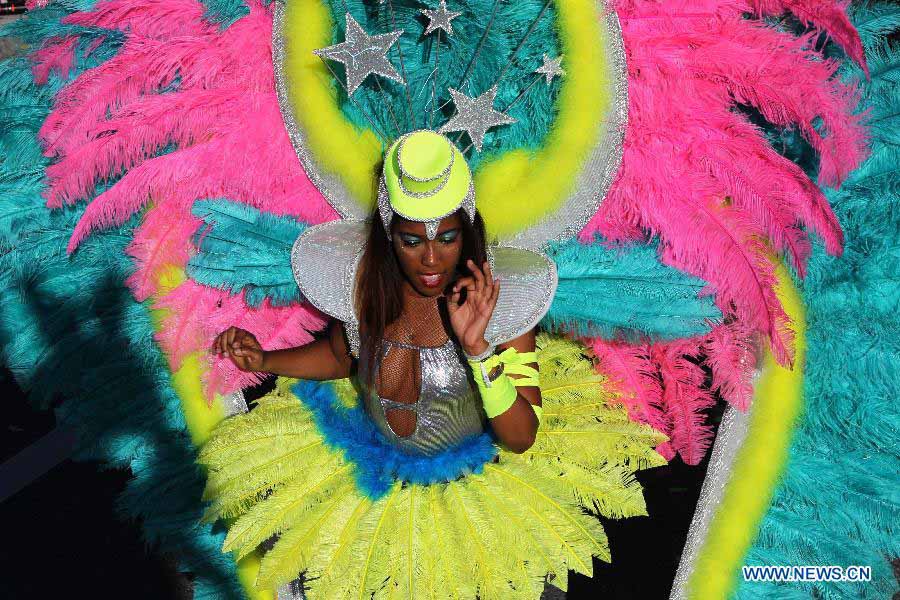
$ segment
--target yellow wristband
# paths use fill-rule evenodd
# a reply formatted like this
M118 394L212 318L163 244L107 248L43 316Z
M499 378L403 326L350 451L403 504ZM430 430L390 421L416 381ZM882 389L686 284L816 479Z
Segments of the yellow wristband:
M489 371L499 367L501 362L492 360L497 357L493 357L484 361L468 361L472 370L474 379L483 403L488 418L493 418L503 413L510 408L515 401L518 394L511 379L503 373L491 379Z

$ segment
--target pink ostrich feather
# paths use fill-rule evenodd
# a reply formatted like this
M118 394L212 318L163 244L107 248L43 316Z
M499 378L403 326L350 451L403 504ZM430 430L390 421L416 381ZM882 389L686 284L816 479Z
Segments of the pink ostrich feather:
M690 340L661 344L654 344L651 349L651 357L659 369L662 391L661 399L667 418L671 424L669 435L670 440L656 449L670 461L677 451L686 464L695 465L701 461L712 439L712 427L706 424L704 411L714 404L712 393L703 387L705 376L703 369L691 359L696 352L696 342Z
M40 49L32 53L30 58L34 64L32 68L35 84L45 86L52 71L58 73L63 79L67 79L74 62L74 54L78 39L74 36L58 38L46 44Z
M610 379L611 388L618 396L616 403L626 407L632 420L650 425L656 430L668 434L669 424L661 408L662 391L656 365L650 360L650 344L629 344L619 341L609 341L597 338L583 340L594 356L596 368Z
M851 59L861 66L867 77L869 73L862 43L857 31L850 21L846 12L850 2L838 2L818 0L751 0L750 4L759 15L780 15L787 12L791 13L806 25L826 33L840 45Z
M172 370L176 370L187 356L198 351L205 351L211 367L207 377L207 392L211 398L213 393L228 393L260 381L264 374L242 373L235 368L227 358L214 357L209 351L213 340L218 333L233 326L251 331L266 349L275 349L304 345L313 339L309 332L321 329L326 321L320 313L308 305L304 304L287 307L272 307L266 300L259 308L251 308L246 304L243 294L232 295L188 280L157 300L155 307L169 312L157 338L166 353Z
M724 399L736 408L743 411L749 408L753 392L753 380L758 364L756 336L750 327L738 321L716 326L704 340L702 346L702 352L706 357L705 362L712 370L712 389L717 391Z
M636 231L660 235L664 261L712 282L721 308L768 335L779 362L791 364L791 335L785 314L774 292L774 276L765 241L787 256L800 274L804 273L811 246L803 225L819 233L831 253L839 253L842 245L840 228L821 192L797 167L773 151L761 132L733 109L738 103L753 106L772 122L781 126L796 126L821 154L821 180L836 184L865 156L865 133L855 113L856 91L833 79L835 66L810 49L809 35L799 38L743 17L749 6L741 2L678 1L665 3L632 1L617 2L628 57L629 81L629 120L622 168L610 194L582 234L585 239L598 232L613 240L633 238ZM828 20L816 20L816 26L826 26Z

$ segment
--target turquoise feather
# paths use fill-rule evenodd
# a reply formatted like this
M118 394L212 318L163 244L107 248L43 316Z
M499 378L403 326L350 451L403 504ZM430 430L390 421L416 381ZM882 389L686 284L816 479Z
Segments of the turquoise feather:
M239 203L218 199L196 202L192 210L193 215L204 220L206 226L199 229L194 239L200 252L189 260L186 271L191 278L204 285L230 291L233 295L246 289L246 302L251 306L259 306L266 297L274 304L282 306L303 301L292 273L290 263L291 248L297 236L305 230L306 226L290 217L273 215Z
M551 247L548 254L557 264L559 286L549 312L541 323L545 328L573 332L577 335L610 339L619 337L634 341L644 335L654 340L671 340L709 333L712 323L721 322L722 316L711 296L697 297L708 283L659 262L656 245L633 245L618 249L607 248L598 242L588 245L571 240Z
M437 129L455 113L448 91L451 86L473 97L489 90L503 69L508 67L499 83L494 108L504 110L539 76L532 72L541 65L544 52L553 57L560 55L555 10L551 2L513 61L508 60L547 2L543 0L519 0L512 2L489 0L466 0L448 3L448 10L463 13L452 21L453 36L441 32L440 67L435 71L437 56L437 32L422 38L427 20L418 12L423 8L436 8L439 3L402 0L378 3L337 0L329 0L334 26L333 44L344 40L345 11L349 11L370 35L401 29L406 31L388 55L399 72L401 68L396 47L402 49L404 77L409 85L411 111L408 106L404 87L382 77L379 81L392 107L393 115L371 76L355 91L352 103L336 82L341 109L349 120L361 127L370 127L368 117L389 137L419 128ZM515 148L536 148L542 144L554 117L554 102L560 83L558 78L548 86L541 79L507 113L518 122L487 132L483 153L472 151L466 156L471 168L477 169L479 163L492 153ZM497 12L465 84L460 87L467 68L474 56L496 4ZM437 77L436 102L432 103L432 77ZM466 134L450 133L451 140L462 134L462 149L469 143ZM342 64L334 63L335 72L344 77ZM429 122L432 106L437 106L431 126Z

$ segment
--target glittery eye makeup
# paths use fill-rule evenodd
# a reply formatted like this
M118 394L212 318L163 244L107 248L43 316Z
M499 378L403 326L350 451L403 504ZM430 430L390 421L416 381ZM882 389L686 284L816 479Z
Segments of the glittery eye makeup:
M458 238L460 233L460 229L455 229L444 232L437 236L438 240L443 243L448 244L454 243Z
M399 233L398 236L403 246L408 247L413 247L417 246L423 242L421 238L415 235L403 233Z

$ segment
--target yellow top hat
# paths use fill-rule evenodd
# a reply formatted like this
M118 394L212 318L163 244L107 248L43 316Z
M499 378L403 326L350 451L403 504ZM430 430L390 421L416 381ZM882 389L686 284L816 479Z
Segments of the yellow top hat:
M464 206L470 218L474 218L474 198L471 173L462 154L451 141L441 134L427 130L418 130L400 137L389 149L385 157L382 182L383 188L379 198L379 205L386 228L390 223L390 210L409 220L424 222L437 221Z

